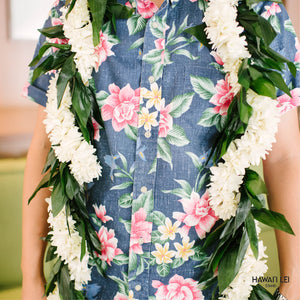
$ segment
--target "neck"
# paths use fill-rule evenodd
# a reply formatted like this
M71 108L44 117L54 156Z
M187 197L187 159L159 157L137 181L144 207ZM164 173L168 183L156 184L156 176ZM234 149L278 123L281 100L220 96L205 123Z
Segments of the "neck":
M153 4L154 2L158 8L161 6L164 1L165 0L152 0Z

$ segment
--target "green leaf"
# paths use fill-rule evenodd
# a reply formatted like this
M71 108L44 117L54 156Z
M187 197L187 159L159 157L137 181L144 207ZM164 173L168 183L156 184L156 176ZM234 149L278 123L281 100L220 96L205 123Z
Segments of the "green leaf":
M119 221L124 224L126 230L130 235L131 231L131 221L122 219L123 218L119 218Z
M268 210L264 208L259 209L252 207L251 212L254 218L262 223L272 227L294 235L294 233L290 225L286 219L282 214Z
M130 47L128 50L136 49L137 48L141 46L142 44L143 46L144 41L144 37L137 39Z
M267 78L271 81L272 81L274 85L280 89L282 91L287 94L291 97L293 97L292 96L288 87L282 77L278 72L274 71L269 71L264 73Z
M100 42L100 34L99 34L102 27L103 19L105 12L106 8L107 0L97 1L99 0L88 0L89 9L92 16L93 39L94 46L97 46Z
M179 117L189 109L194 95L194 93L185 93L187 94L179 95L175 96L171 101L171 109L169 113L173 118L177 118Z
M112 3L114 4L110 4L108 9L113 16L117 19L127 19L131 17L134 11L134 9L129 7L125 5L123 5L119 3Z
M206 24L204 23L202 23L202 24L191 27L183 31L186 33L193 35L199 41L208 48L211 49L209 42L205 33Z
M266 186L264 182L257 172L254 171L250 169L246 169L246 173L244 183L247 189L251 195L255 197L256 195L263 194L267 194L267 190Z
M187 57L192 60L196 60L200 58L200 56L195 56L191 54L192 53L185 49L179 49L175 50L174 52L171 52L177 55L183 55Z
M220 119L220 115L217 113L215 113L213 108L212 107L208 107L203 113L197 125L200 125L206 127L210 127L217 124L219 119Z
M249 214L250 212L251 207L251 203L248 198L246 193L242 191L241 193L241 197L240 201L235 218L234 219L234 225L235 231L242 225Z
M137 267L137 256L132 250L129 257L129 261L128 272L134 271Z
M248 236L250 244L250 246L254 255L257 260L258 256L258 240L257 233L254 220L251 214L249 214L246 219L245 222L245 226Z
M248 124L250 118L252 114L253 109L252 109L251 105L248 104L246 100L246 91L244 87L243 89L241 89L240 97L238 103L238 108L241 121L245 124Z
M164 138L158 138L158 153L159 157L170 164L172 170L172 158L170 145L168 143Z
M168 143L179 147L187 145L190 141L188 140L186 136L183 128L175 124L174 123L172 129L169 130L167 135L166 137L166 141L167 139Z
M296 33L292 23L290 19L286 20L285 19L284 26L285 30L292 33L292 34L296 36Z
M222 233L224 228L228 222L229 221L225 221L215 229L215 230L208 234L203 245L202 250L204 251L214 244L216 242L219 240L220 236Z
M195 92L202 98L206 100L208 100L212 98L216 92L214 84L211 79L205 77L199 76L190 75L190 77L191 83Z
M52 212L54 217L58 215L59 213L64 207L68 199L64 193L63 188L63 187L60 183L56 183L58 184L54 187L51 197L52 208Z
M124 281L118 277L114 276L108 276L110 279L117 283L118 287L120 293L124 295L128 295L128 281Z
M150 218L152 221L156 226L165 225L165 220L166 218L164 214L159 211L154 211L150 214Z
M163 242L161 238L161 233L157 230L153 231L152 230L151 237L151 243L156 244L154 243L162 244ZM154 260L155 262L155 257Z
M58 283L59 292L63 300L64 299L72 299L72 295L70 285L70 278L69 271L67 265L64 265L61 270Z
M31 201L36 195L39 190L46 187L49 187L50 173L45 174L44 176L38 185L34 192L31 196L28 201L28 205Z
M143 208L149 215L152 211L154 206L154 202L152 190L150 190L145 193L140 194L140 195L137 199L133 200L132 209L132 213L136 212L141 208Z
M172 268L177 268L183 265L185 261L181 258L175 258L172 263Z
M46 28L38 29L39 32L45 36L49 38L55 38L64 39L66 38L64 34L63 27L63 25L56 25Z
M175 180L179 185L180 183L180 185L187 195L191 195L192 191L192 189L189 183L185 180L176 180L175 178Z
M250 86L257 94L269 97L273 99L276 99L276 91L275 87L271 81L263 77L259 78L259 79L252 81Z
M190 194L187 194L183 189L179 188L171 190L162 190L162 192L166 193L170 193L175 195L181 198L189 198L190 196Z
M159 265L158 265L156 269L158 274L162 277L166 277L169 273L170 272L170 268L169 264L163 263Z
M76 72L76 66L74 60L74 55L76 54L73 54L69 57L68 57L63 65L58 77L57 82L57 106L59 107L66 88L68 83L70 80L70 79L74 77Z
M127 26L129 31L129 35L133 35L142 30L145 28L147 22L148 21L141 16L139 15L133 15L132 17L127 20Z
M72 200L76 194L80 191L80 187L76 180L75 179L70 173L68 170L65 175L66 175L66 193L68 197L68 198Z
M125 189L130 186L134 184L133 183L132 181L129 181L125 182L121 183L123 184L116 185L111 188L111 190L120 190Z
M143 273L144 269L145 269L144 264L144 259L140 257L140 262L136 270L136 276L137 276Z
M137 137L137 127L131 126L132 125L127 125L125 128L125 133L128 138L134 141L136 141Z
M120 207L124 208L128 208L132 206L132 203L133 199L131 193L125 193L127 194L123 194L119 199L118 202Z
M192 160L192 161L194 165L198 170L200 172L202 171L203 167L203 166L198 156L195 154L191 152L185 152Z
M129 257L125 254L120 254L116 256L115 256L113 260L114 263L118 265L121 265L128 264L129 260Z
M281 27L279 19L276 15L271 15L269 19L270 22L275 31L276 31L279 35L281 31Z
M272 294L260 285L258 284L254 286L252 286L253 288L250 297L250 299L254 299L261 300L261 299L266 300L274 300L274 298ZM252 296L256 295L255 296L255 297ZM252 297L254 298L251 298Z

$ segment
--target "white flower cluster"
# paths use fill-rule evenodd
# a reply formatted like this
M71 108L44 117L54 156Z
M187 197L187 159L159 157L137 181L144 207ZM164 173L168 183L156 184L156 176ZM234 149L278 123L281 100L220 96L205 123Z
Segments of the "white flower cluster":
M216 166L211 167L211 185L209 189L210 197L210 204L216 213L221 219L226 220L235 215L240 199L239 189L245 173L245 169L252 165L258 165L261 159L265 158L267 153L272 149L272 143L274 143L280 117L280 113L277 107L277 101L267 97L258 95L250 89L247 95L247 102L252 106L253 110L252 115L249 121L245 134L239 139L232 141L227 151L222 158L224 162L220 163Z
M252 277L259 277L263 276L266 272L268 268L266 262L267 255L265 253L266 247L264 246L262 241L259 241L258 246L258 259L256 260L250 247L250 245L247 250L240 269L237 275L227 288L223 292L219 299L242 300L247 300L251 293L252 289L252 285L256 285L258 282L252 282ZM259 234L260 230L257 221L256 224L257 233Z
M237 74L242 61L245 58L250 57L250 54L247 49L246 36L240 36L244 29L236 20L237 18L237 8L238 0L211 0L208 7L205 12L203 20L207 24L206 33L207 37L211 40L212 47L223 62L224 71L229 74L229 82L232 87L232 90L235 94L239 91L240 87Z
M51 78L47 93L48 101L46 107L47 116L43 123L46 125L46 131L50 140L56 156L60 162L71 162L69 166L71 172L79 184L92 182L94 178L98 178L101 174L101 167L97 160L97 156L95 154L95 148L84 139L79 129L75 124L75 118L73 114L70 110L71 102L72 101L69 87L68 85L66 89L59 108L57 108L57 93L56 84L58 77L58 72L52 79Z
M74 7L71 12L67 16L68 7L64 7L61 9L62 13L63 30L65 35L69 40L68 44L70 44L72 51L76 53L74 59L78 70L81 75L83 81L87 86L88 81L91 77L92 72L95 67L100 64L99 59L99 55L97 55L95 51L95 47L93 43L93 31L88 8L88 0L77 0Z
M82 285L87 283L91 278L91 271L88 265L89 255L87 249L85 254L81 260L81 244L82 238L77 231L75 226L75 222L70 215L66 216L65 209L64 207L58 215L54 217L52 213L51 198L47 198L46 201L48 204L48 213L49 211L48 223L50 224L51 230L48 234L52 235L51 240L51 245L57 247L56 253L68 266L70 273L70 279L75 281L75 290L82 290ZM51 295L55 296L55 293Z
M61 299L59 295L59 290L57 284L56 285L56 286L53 291L54 292L50 293L47 297L47 300L61 300Z

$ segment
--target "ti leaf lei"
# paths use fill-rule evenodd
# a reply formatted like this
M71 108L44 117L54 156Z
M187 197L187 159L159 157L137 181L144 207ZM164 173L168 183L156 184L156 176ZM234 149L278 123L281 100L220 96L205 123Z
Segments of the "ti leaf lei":
M90 271L87 266L88 260L101 252L101 245L89 218L86 206L86 184L101 175L101 168L94 154L93 141L93 120L104 127L95 95L95 85L91 75L92 68L87 75L80 72L79 59L72 43L64 44L57 44L45 42L29 66L37 66L33 72L32 83L41 75L53 70L58 71L50 81L48 96L46 128L52 145L44 169L44 177L29 200L29 203L41 188L52 188L51 198L47 200L49 204L49 222L52 228L46 239L50 242L46 255L46 261L51 261L52 269L46 283L46 296L60 295L64 299L85 299L81 288L90 278ZM277 88L290 95L289 90L280 74L286 63L294 77L297 72L294 64L270 48L270 44L276 36L274 29L266 20L250 8L260 0L221 0L236 10L238 28L242 29L240 41L246 45L246 55L240 59L235 80L230 70L225 70L228 76L232 76L231 83L236 94L229 108L224 125L210 155L215 165L211 170L211 204L214 199L213 185L216 174L238 151L251 128L254 118L256 106L260 108L260 103L271 103L269 107L276 114L271 99L275 99ZM255 220L292 234L293 232L283 215L266 209L261 195L266 193L266 187L258 174L248 167L261 158L254 157L249 164L234 167L239 170L237 189L232 192L235 201L228 214L222 217L224 221L217 229L209 234L202 249L203 252L215 244L215 250L203 264L205 270L199 281L201 288L205 289L216 283L216 294L222 294L224 299L231 294L226 292L238 274L249 249L257 260L259 256L258 228ZM90 28L90 42L93 47L97 47L101 42L99 33L104 23L110 20L114 28L116 19L130 17L134 10L113 0L67 0L64 10L65 24L80 5L84 5L89 19L78 29ZM219 50L211 35L209 21L205 19L201 25L184 30L194 36L211 50ZM90 165L99 165L89 177L78 173L75 163L81 163L83 152L88 152L91 158ZM48 38L66 39L66 24L42 29L39 31ZM250 299L271 299L273 298L260 284L249 288ZM79 150L73 151L71 157L67 157L62 148L65 135L70 135L73 142ZM55 237L55 230L65 237L65 247L69 245L69 252L61 250L61 241ZM53 133L66 124L70 127L59 138ZM44 54L51 46L59 49L44 59ZM212 5L219 0L210 0L207 10ZM262 158L270 148L268 145L263 151ZM275 116L274 126L278 123ZM100 271L104 266L97 266Z

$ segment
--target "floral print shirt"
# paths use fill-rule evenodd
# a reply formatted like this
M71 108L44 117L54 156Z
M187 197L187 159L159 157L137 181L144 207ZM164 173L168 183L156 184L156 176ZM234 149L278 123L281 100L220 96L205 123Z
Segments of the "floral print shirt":
M136 12L127 20L116 20L116 33L111 23L104 24L100 37L101 43L97 50L100 60L98 71L94 73L98 100L105 125L105 130L95 123L95 138L98 158L103 168L103 175L99 180L89 185L87 203L91 219L103 248L96 261L89 261L93 265L92 280L85 288L86 299L160 299L211 299L213 290L201 290L197 283L208 255L202 252L201 248L208 233L220 222L209 204L206 188L210 163L205 164L210 150L225 119L228 107L233 97L228 83L222 71L222 61L184 30L202 23L203 9L207 4L205 0L166 0L159 9L149 0L139 0L130 3L120 0L120 3L136 8ZM300 46L290 21L283 6L270 2L266 2L254 8L270 21L279 35L273 43L273 48L292 60L300 70ZM279 104L284 112L300 104L300 88L287 70L285 78L292 90L293 98L279 94ZM49 74L40 78L32 85L26 86L25 92L38 103L45 105ZM59 10L64 1L56 1L46 25L60 25ZM106 271L103 277L98 270L99 266ZM65 43L64 39L51 42ZM41 37L37 50L43 41Z

